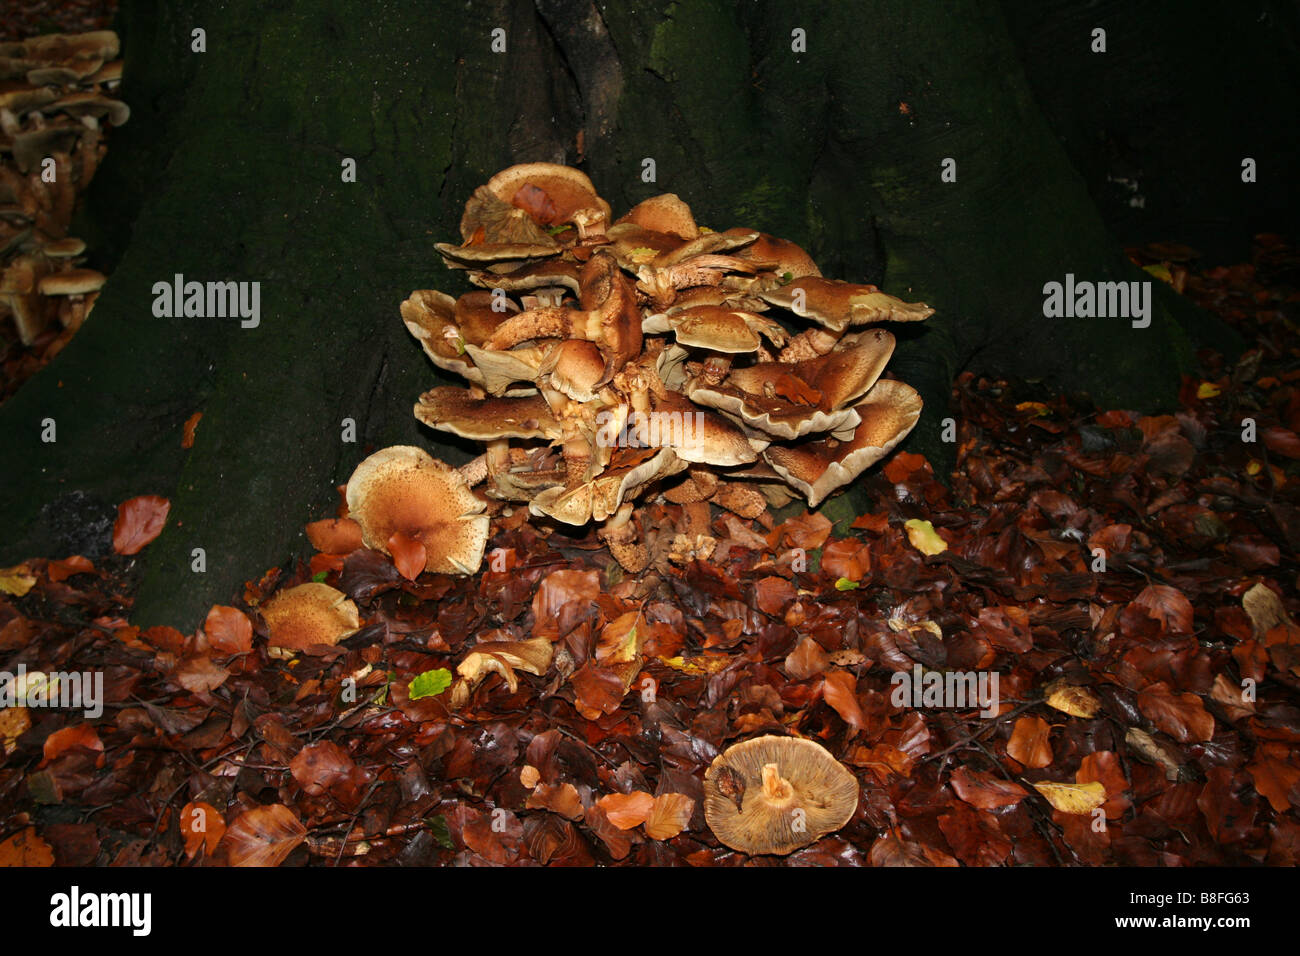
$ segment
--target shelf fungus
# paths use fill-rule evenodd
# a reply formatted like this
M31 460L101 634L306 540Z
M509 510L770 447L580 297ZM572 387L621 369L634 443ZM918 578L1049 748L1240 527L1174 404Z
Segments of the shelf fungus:
M650 562L637 502L652 496L690 512L690 548L654 552L687 561L708 553L710 506L770 525L766 506L800 494L814 507L890 452L918 421L922 404L914 389L884 376L895 338L877 324L923 320L934 311L922 303L906 303L872 286L824 278L813 259L795 243L743 226L719 231L700 227L686 201L672 193L646 198L618 218L581 171L544 162L503 169L471 194L460 223L460 242L436 245L447 268L462 271L479 290L455 297L433 290L416 290L401 306L401 317L437 369L460 376L468 387L434 386L419 397L414 415L432 429L483 443L483 454L458 470L414 455L415 449L385 449L363 463L348 487L348 503L370 547L383 550L396 530L425 544L429 570L469 573L479 568L491 515L517 502L538 522L593 529L625 571L638 573ZM395 500L385 508L362 501L361 490L373 485ZM410 489L398 473L419 479Z
M854 776L820 745L808 739L765 735L733 745L714 760L705 775L704 790L706 824L721 843L748 855L787 855L843 827L852 817L858 804L858 783Z

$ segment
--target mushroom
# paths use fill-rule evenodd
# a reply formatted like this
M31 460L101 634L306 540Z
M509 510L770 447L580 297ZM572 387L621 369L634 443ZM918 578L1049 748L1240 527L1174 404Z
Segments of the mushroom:
M272 656L285 657L314 645L333 645L357 631L361 625L357 606L341 592L321 582L308 582L279 592L259 609L270 633L269 645Z
M106 281L106 277L101 273L88 269L72 269L51 273L41 278L38 288L42 295L66 297L58 310L61 323L65 328L78 329L88 315L98 292Z
M365 546L387 553L389 538L397 531L421 542L426 550L426 570L438 573L472 574L479 568L489 533L489 517L484 513L486 504L471 491L462 473L413 446L392 446L374 453L358 465L347 484L345 496L350 516L360 525Z
M841 828L852 818L858 803L858 783L855 777L820 745L806 738L765 736L734 744L714 760L705 775L704 789L706 822L720 842L747 855L787 855Z
M821 273L816 264L806 252L795 243L760 232L757 239L734 254L739 258L766 264L779 279L787 277L796 279L808 276L821 277ZM753 231L742 229L728 229L722 235L747 235Z
M600 198L589 178L579 170L552 163L531 163L512 166L498 173L488 181L486 188L499 199L525 210L534 221L545 227L568 224L575 225L581 238L603 234L611 213L608 203Z
M817 507L833 491L851 481L890 452L912 429L920 417L922 402L918 393L905 383L881 379L855 408L861 420L850 439L842 442L832 438L800 445L771 445L764 451L764 458L782 478L805 495L810 507Z
M776 289L756 293L766 302L789 310L802 317L811 318L832 331L839 332L851 326L867 325L887 321L917 321L927 319L935 311L923 303L908 303L882 292L875 285L862 285L806 275ZM802 293L802 308L797 301L798 293Z
M670 193L652 197L639 203L616 221L615 226L630 223L645 229L678 237L683 240L693 240L699 236L699 230L689 206L676 195Z

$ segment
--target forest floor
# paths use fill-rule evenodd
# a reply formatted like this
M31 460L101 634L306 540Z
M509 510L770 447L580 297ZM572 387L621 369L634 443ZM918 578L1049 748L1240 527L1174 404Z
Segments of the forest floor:
M193 632L130 625L135 557L166 520L162 498L125 502L103 556L30 561L0 573L0 668L103 675L102 714L16 705L0 710L0 864L342 864L1293 865L1300 861L1300 628L1294 622L1300 537L1300 256L1277 236L1258 236L1252 264L1188 272L1186 251L1167 245L1133 252L1151 271L1233 324L1255 345L1234 365L1205 352L1171 416L1096 409L1038 384L961 377L952 393L960 462L947 488L919 455L899 453L864 479L880 504L841 539L823 517L807 513L769 529L715 510L711 559L627 578L596 539L569 540L514 516L493 524L498 569L460 578L425 573L408 581L383 553L319 554L295 567L250 571L251 582ZM766 733L808 736L849 767L861 786L857 811L844 828L787 857L747 857L720 844L705 822L701 781L714 756L735 741ZM272 657L260 608L275 592L315 578L340 589L358 604L363 628L337 645ZM894 702L894 676L998 674L996 711ZM471 656L480 644L541 639L555 652L539 675L507 645ZM676 505L646 504L640 519L652 538L682 520ZM445 689L458 676L463 703Z

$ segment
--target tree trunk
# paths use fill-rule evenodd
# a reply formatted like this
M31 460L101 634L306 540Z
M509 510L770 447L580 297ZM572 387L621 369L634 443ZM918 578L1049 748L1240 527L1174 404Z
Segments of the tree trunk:
M418 444L455 463L472 451L418 425L410 412L417 394L440 380L398 318L398 305L417 287L460 293L468 283L443 267L432 244L452 237L469 192L507 164L540 160L581 164L617 212L654 193L677 192L706 226L753 226L805 245L828 276L868 282L939 310L923 328L904 328L891 370L921 390L928 408L908 447L941 462L953 459L939 437L953 375L966 366L1042 378L1112 405L1152 408L1169 401L1197 342L1227 340L1208 320L1157 285L1157 313L1145 330L1118 319L1044 319L1042 285L1070 274L1094 280L1147 278L1128 264L1037 104L999 8L972 0L940 4L811 2L600 4L554 0L432 5L424 0L293 0L281 4L124 0L120 20L132 121L115 135L80 226L112 277L89 322L52 364L0 409L6 456L0 506L7 561L104 547L64 530L132 495L155 492L173 500L166 531L142 556L144 574L133 622L191 627L244 581L306 552L303 523L334 513L335 490L369 449L395 443ZM261 324L244 329L236 319L155 318L152 287L180 273L187 279L261 282ZM193 449L181 449L182 423L202 411ZM41 420L56 420L57 442L41 442ZM957 182L940 181L943 159L956 159ZM357 183L342 182L343 159L357 160ZM193 29L206 30L206 53L191 52ZM793 30L806 30L808 52L792 52ZM506 53L491 50L495 28L506 30ZM192 571L194 548L204 549L206 572ZM342 441L345 419L356 421L356 442ZM644 159L654 159L656 181L643 182ZM851 495L833 514L863 505Z

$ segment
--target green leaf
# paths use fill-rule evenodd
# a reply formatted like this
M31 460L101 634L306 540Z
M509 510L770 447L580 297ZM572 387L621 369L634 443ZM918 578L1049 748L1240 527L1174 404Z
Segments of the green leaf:
M571 227L567 223L549 227L545 230L548 235L554 236L567 230Z
M859 583L843 577L840 577L835 583L836 589L842 591L853 590L859 588Z
M452 684L452 674L447 668L438 668L421 673L411 680L408 686L410 700L413 701L440 694Z
M445 849L455 849L445 817L441 815L425 818L425 823L436 844Z
M324 582L329 572L322 570L312 576L312 581L318 583Z

